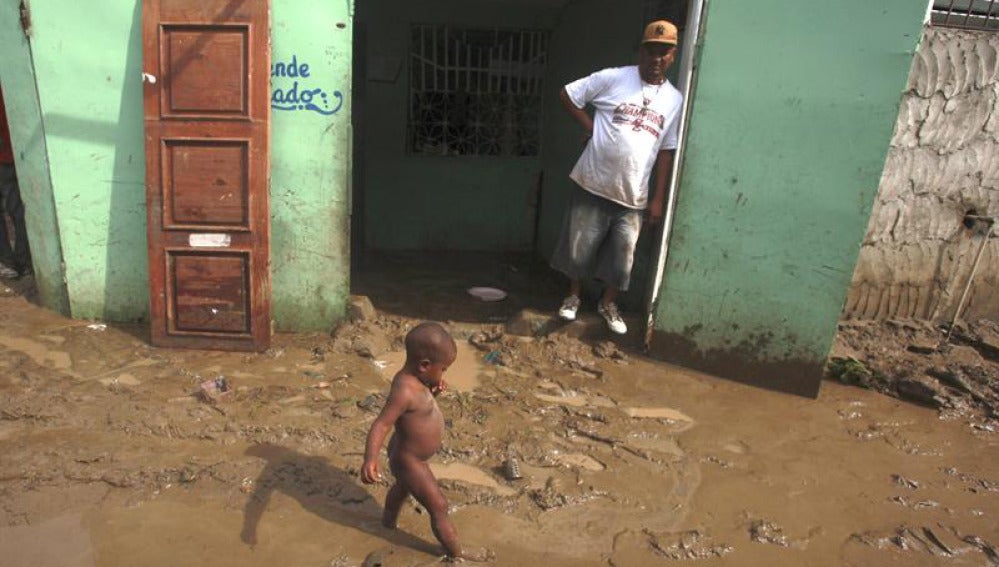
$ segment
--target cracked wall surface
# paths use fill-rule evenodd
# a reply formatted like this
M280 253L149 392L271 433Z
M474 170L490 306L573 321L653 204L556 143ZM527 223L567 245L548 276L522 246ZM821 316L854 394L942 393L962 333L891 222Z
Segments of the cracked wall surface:
M993 237L983 245L983 224L969 227L965 215L999 216L999 57L999 33L927 27L915 57L880 185L843 314L846 319L910 318L949 321L955 314L981 248L981 257L970 286L962 317L969 320L999 317L999 238Z

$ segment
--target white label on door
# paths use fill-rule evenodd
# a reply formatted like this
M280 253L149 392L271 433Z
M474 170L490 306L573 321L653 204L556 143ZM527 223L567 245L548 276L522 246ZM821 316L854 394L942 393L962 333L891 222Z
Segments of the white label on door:
M201 234L191 234L189 237L189 246L194 247L229 247L231 243L231 235L219 233L203 233Z

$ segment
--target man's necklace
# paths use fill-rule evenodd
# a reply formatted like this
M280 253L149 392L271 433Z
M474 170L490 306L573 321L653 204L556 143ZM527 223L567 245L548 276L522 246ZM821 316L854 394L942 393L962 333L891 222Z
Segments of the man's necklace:
M642 80L642 85L643 109L647 109L651 103L652 99L656 97L659 93L662 86L662 83L655 85L646 83ZM649 87L654 87L650 94L646 89L647 85Z

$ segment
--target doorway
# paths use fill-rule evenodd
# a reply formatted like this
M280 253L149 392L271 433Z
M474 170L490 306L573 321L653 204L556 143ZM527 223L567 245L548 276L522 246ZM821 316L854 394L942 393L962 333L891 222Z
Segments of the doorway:
M28 236L25 205L22 196L15 161L16 154L10 132L7 108L5 96L6 88L0 83L0 280L3 284L2 293L26 296L35 295L34 272Z
M553 312L565 292L566 280L546 266L558 236L571 184L567 177L582 148L577 143L578 133L557 99L562 85L602 68L633 64L643 24L654 19L670 19L685 33L689 0L633 0L618 4L609 12L601 2L499 0L490 3L360 0L355 16L352 222L352 292L369 296L377 307L412 317L498 323L524 307ZM657 264L660 236L648 230L639 243L631 290L620 298L623 309L644 318ZM499 287L510 293L505 301L487 306L467 297L465 289L475 286ZM678 64L669 75L675 85Z

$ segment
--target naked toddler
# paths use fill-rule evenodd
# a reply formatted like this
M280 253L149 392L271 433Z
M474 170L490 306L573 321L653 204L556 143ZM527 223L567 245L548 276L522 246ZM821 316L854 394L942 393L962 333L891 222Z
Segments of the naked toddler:
M463 556L455 528L448 515L448 505L427 462L440 449L444 423L444 418L434 398L447 388L442 375L456 359L457 349L453 339L440 324L425 321L408 333L405 340L406 360L403 367L394 377L388 398L381 412L372 425L367 437L364 462L361 472L362 482L375 483L381 478L379 470L379 452L390 429L394 426L395 432L388 445L389 466L395 478L395 483L387 493L382 522L385 527L395 529L401 507L408 495L412 494L429 513L434 534L443 546L449 559L460 560Z

